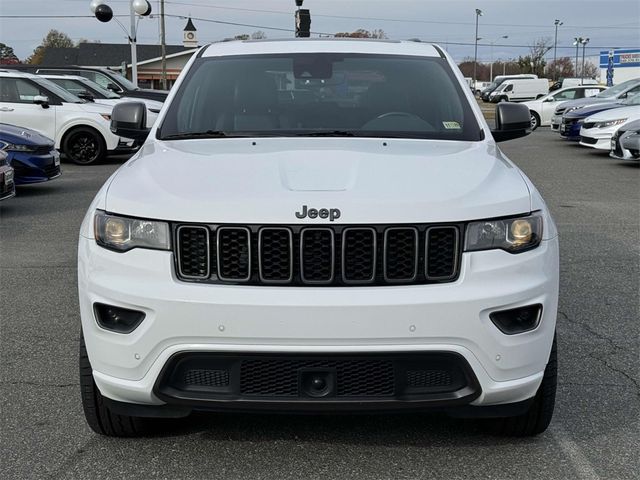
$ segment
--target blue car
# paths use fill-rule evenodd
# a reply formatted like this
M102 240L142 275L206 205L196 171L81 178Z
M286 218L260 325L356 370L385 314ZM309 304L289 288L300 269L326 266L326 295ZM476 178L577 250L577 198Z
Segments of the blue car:
M44 182L55 178L61 175L60 162L60 156L54 146L54 141L30 129L0 123L0 149L8 153L8 162L13 167L15 184L20 185Z
M15 189L14 176L13 169L9 165L7 161L7 154L3 151L0 150L0 201L15 196Z
M559 130L561 135L569 140L579 141L581 128L585 119L590 116L603 111L628 106L640 105L640 92L630 96L622 100L611 103L598 103L588 106L569 109L563 114Z

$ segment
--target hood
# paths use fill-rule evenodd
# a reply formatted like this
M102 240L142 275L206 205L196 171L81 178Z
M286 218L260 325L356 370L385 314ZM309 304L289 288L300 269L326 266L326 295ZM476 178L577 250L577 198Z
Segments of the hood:
M163 105L163 103L159 101L145 98L138 98L132 97L124 96L117 100L117 103L132 102L142 102L146 105L147 109L158 111L160 111Z
M640 118L640 106L622 106L619 108L611 109L597 113L588 117L584 122L597 122L613 120L624 118L630 121Z
M11 125L0 123L0 141L19 145L38 146L54 146L54 141L33 130L26 128L18 127Z
M596 113L619 108L624 107L624 105L616 102L608 102L606 103L601 103L594 105L589 105L582 108L565 113L566 118L584 118L596 114Z
M110 115L112 111L113 107L112 105L106 105L98 103L92 102L88 102L90 103L77 104L81 110L89 113L102 114L106 114Z
M610 98L599 98L595 97L591 97L565 101L561 103L556 107L556 111L559 109L565 110L568 108L579 107L583 107L591 105L601 104L608 103L614 103L618 101L618 99L614 97Z
M341 213L338 223L412 223L458 221L511 215L530 211L530 193L520 173L493 144L483 143L424 140L317 138L261 138L241 139L187 140L149 143L131 160L120 169L109 187L106 199L106 209L111 212L145 218L199 222L278 224L308 223L315 224L328 223L328 219L295 218L305 205L310 209L340 209Z

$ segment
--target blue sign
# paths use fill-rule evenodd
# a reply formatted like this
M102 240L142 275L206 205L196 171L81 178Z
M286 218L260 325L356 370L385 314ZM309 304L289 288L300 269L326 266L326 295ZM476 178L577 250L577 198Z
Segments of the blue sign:
M609 68L610 63L612 63L612 68L640 67L640 49L621 49L617 50L612 50L613 54L610 58L610 51L600 51L600 68Z

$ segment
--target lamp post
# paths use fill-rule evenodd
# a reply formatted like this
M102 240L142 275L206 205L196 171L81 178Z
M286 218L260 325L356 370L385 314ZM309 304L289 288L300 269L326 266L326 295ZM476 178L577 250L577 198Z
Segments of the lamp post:
M564 24L563 23L563 22L557 19L555 19L554 23L555 27L555 31L554 50L554 80L557 80L557 63L556 65L557 57L557 47L558 27Z
M575 67L575 75L577 78L578 72L578 64L579 46L583 40L583 38L581 37L574 37L574 40L573 45L576 46Z
M586 46L589 42L590 39L588 37L583 39L582 39L581 43L583 47L582 61L581 78L581 85L584 84L585 61L585 54Z
M151 4L146 0L131 0L130 5L130 30L128 31L120 21L114 17L112 9L102 0L92 0L90 3L90 8L92 12L100 22L106 23L114 19L127 35L131 48L132 77L132 81L137 87L137 51L136 44L137 40L136 23L136 15L143 17L151 14Z
M489 81L492 82L493 80L493 73L492 75L493 69L493 62L494 64L493 57L493 47L496 41L500 40L501 39L507 39L509 35L504 35L499 38L491 42L490 43L491 47L490 62L491 60L490 67L490 76Z
M482 11L479 9L475 9L476 16L475 29L475 44L474 57L473 80L473 88L476 89L477 71L477 59L478 37L478 29L479 17L483 15Z

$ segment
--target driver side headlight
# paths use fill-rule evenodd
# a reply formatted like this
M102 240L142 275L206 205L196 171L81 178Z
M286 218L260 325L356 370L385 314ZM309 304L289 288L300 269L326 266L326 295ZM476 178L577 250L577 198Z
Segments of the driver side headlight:
M542 240L543 224L543 219L540 212L536 212L528 216L503 219L496 219L484 220L470 223L467 227L465 247L465 251L476 251L494 249L501 249L511 253L520 253L537 247Z
M628 118L620 118L622 119L618 119L606 121L596 122L595 125L596 128L607 128L613 126L620 125L626 122Z
M165 250L170 250L170 231L168 223L156 221L116 216L97 211L94 218L94 230L96 242L105 248L121 252L125 252L135 248L141 248Z

